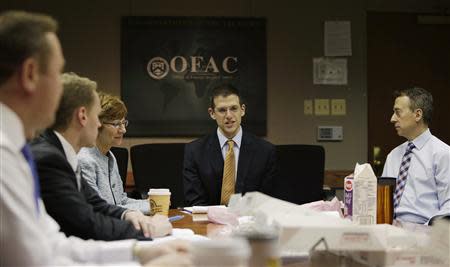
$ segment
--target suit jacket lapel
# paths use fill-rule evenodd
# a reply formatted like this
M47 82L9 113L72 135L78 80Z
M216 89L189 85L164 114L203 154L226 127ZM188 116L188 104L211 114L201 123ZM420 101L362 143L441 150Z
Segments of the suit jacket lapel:
M243 133L241 145L239 152L238 167L236 183L235 188L236 192L242 192L242 191L244 187L245 178L250 167L252 159L253 159L254 152L254 148L252 140L244 131Z
M221 150L219 141L216 133L213 133L210 137L208 142L208 144L209 142L207 155L210 157L210 161L212 168L214 171L216 175L217 176L213 178L221 181L223 173L223 168L224 162Z
M47 129L43 134L42 132L42 137L46 140L51 144L53 145L63 154L64 158L66 158L66 154L65 153L62 145L60 141L56 135L51 129Z
M63 147L62 144L55 133L51 129L47 129L44 133L41 134L41 137L47 141L49 143L57 148L62 155L66 160L67 161L63 164L66 164L69 169L73 172L72 166L70 164L67 160L67 158ZM71 178L75 184L76 188L78 188L78 184L76 176L75 172L74 174ZM80 187L84 187L82 182Z

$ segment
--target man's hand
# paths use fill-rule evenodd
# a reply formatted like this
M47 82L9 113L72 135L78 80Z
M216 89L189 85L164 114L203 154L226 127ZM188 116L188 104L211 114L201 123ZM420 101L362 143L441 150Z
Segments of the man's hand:
M125 220L130 221L137 230L142 230L145 237L159 237L167 235L172 232L172 226L168 220L167 216L157 215L152 217L143 215L144 214L139 211L134 210L130 210L125 213L124 218Z
M187 264L190 262L185 260L190 258L188 253L189 251L189 245L186 241L180 240L174 240L170 241L156 244L144 245L138 245L135 251L135 255L139 260L140 264L151 263L168 263L169 260L172 264L166 266L177 266L177 264Z

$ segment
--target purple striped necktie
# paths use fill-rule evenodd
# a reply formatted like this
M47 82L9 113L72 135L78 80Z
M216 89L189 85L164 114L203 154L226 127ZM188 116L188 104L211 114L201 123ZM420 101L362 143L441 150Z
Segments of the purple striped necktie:
M396 189L394 193L394 213L396 213L396 210L399 205L406 184L412 153L412 151L415 147L413 143L412 142L408 142L407 148L405 154L403 155L402 162L401 162L398 176L396 184Z

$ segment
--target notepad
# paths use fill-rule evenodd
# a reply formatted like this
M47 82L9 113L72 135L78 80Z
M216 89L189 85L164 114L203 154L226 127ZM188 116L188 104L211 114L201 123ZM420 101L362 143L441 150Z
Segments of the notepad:
M227 206L223 205L214 205L210 206L201 206L185 207L182 209L190 213L195 214L206 214L208 210L208 208L213 207L221 207L225 208Z

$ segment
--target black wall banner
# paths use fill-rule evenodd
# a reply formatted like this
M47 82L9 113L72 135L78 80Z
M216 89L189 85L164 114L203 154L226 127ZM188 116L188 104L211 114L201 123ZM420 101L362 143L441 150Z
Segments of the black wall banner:
M128 118L130 122L126 136L137 137L164 136L199 136L213 131L217 126L208 113L210 91L216 86L222 83L230 83L240 90L247 108L242 124L244 129L261 136L266 135L267 100L266 38L266 20L262 18L184 17L123 17L121 31L121 95L129 111Z

